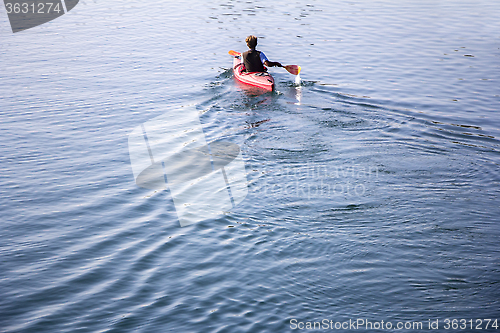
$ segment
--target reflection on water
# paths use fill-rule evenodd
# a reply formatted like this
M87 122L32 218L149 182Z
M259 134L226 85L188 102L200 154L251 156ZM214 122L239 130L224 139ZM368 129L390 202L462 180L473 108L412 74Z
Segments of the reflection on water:
M297 87L295 87L296 92L295 97L297 101L297 103L295 104L299 105L301 104L302 96L302 89L300 85L300 83L299 84ZM298 81L300 82L300 80Z

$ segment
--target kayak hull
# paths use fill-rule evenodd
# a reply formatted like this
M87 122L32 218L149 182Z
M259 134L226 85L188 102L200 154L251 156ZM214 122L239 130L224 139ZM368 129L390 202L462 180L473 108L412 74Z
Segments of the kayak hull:
M233 62L233 66L234 76L237 80L245 84L261 88L270 91L274 90L274 79L269 73L265 72L254 72L248 73L244 71L244 66L242 63L241 55L240 57L235 57Z

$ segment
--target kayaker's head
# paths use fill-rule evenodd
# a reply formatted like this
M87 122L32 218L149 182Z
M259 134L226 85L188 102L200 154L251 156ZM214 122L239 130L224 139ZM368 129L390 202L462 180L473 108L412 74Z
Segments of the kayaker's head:
M253 50L254 49L256 48L257 44L257 37L253 35L251 35L247 37L246 40L245 40L248 47Z

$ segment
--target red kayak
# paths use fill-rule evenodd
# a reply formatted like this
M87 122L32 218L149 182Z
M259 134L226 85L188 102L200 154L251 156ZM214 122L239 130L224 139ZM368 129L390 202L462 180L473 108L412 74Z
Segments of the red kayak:
M233 68L234 75L236 79L243 83L261 88L270 91L274 90L274 79L269 73L265 72L251 72L249 73L245 72L245 68L242 63L241 54L238 58L237 56L234 57Z

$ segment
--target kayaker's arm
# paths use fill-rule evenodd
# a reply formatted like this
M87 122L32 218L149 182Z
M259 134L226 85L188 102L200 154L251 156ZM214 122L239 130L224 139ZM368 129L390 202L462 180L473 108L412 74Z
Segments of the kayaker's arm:
M284 67L280 64L282 63L277 62L273 62L268 60L267 59L264 63L265 66L270 67Z

